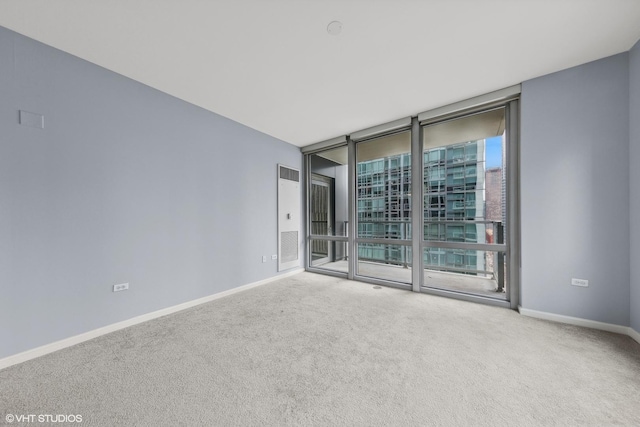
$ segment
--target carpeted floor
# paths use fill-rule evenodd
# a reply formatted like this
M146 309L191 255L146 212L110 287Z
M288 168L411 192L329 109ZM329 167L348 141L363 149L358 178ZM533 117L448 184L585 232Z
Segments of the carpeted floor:
M388 288L374 289L373 285L304 273L136 326L0 371L0 425L5 421L5 414L82 414L82 425L113 426L275 426L292 425L397 426L452 425L520 426L535 425L577 426L640 425L640 345L629 337L523 317L513 311Z

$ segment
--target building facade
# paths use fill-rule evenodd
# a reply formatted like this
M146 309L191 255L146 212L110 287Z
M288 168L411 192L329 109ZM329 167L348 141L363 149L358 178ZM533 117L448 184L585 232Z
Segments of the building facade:
M424 239L438 241L485 243L487 224L485 216L485 140L479 140L424 151L423 189L424 195ZM358 163L357 168L357 182L358 236L367 238L411 239L411 154L400 154L384 158ZM463 272L479 272L485 270L485 256L477 251L426 248L423 255L425 268ZM408 247L393 244L385 245L359 244L358 255L361 260L400 265L406 265L412 261Z

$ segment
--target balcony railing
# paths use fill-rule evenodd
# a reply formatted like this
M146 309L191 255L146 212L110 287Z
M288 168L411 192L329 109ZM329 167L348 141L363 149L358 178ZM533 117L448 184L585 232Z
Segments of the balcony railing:
M385 244L358 242L358 260L380 264L393 265L408 268L411 264L411 246L405 243L411 239L411 220L400 218L396 220L359 220L357 237L361 239L386 239ZM468 275L489 276L497 282L497 292L503 292L505 279L504 262L505 252L486 250L479 263L476 249L460 249L429 247L430 255L437 257L431 260L423 253L424 269ZM424 237L427 242L447 242L504 244L504 225L501 221L481 220L459 220L443 219L441 220L424 220L424 226L436 225L436 232L432 233L427 232ZM329 254L328 245L332 245L335 259L348 259L347 242L332 241L334 242L313 239L312 252ZM477 229L467 232L468 225L485 226L485 232L480 234ZM447 233L447 226L459 226L463 229ZM345 237L348 222L340 222ZM319 231L328 229L318 224L314 228ZM483 239L478 242L478 236ZM445 226L442 233L441 226ZM319 237L325 233L315 235Z
M504 287L504 252L498 251L485 251L482 262L477 262L477 252L473 250L440 248L436 254L438 260L431 260L423 255L425 269L471 275L487 275L494 278L498 286L498 291L502 291ZM397 221L381 220L367 220L358 222L358 238L382 238L390 240L383 251L384 257L367 256L369 251L358 251L359 260L407 267L411 264L410 246L402 245L398 249L393 240L411 240L411 226L410 221L402 219ZM426 233L425 240L430 241L477 243L504 243L504 226L501 221L481 220L446 220L424 221L425 226L437 225L437 233ZM485 230L483 241L478 241L479 236L477 229L472 232L466 232L469 224L477 226L482 225L493 232L487 234ZM447 226L462 226L463 230L447 232ZM440 226L445 226L442 234ZM451 257L460 261L451 261ZM394 245L393 250L387 245ZM476 252L475 256L469 253Z

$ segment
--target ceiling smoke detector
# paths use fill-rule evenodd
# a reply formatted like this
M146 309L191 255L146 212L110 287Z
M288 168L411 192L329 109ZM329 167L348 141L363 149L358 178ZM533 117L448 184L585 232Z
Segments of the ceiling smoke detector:
M328 24L327 28L327 32L331 35L338 35L341 33L342 29L342 23L339 21L333 21Z

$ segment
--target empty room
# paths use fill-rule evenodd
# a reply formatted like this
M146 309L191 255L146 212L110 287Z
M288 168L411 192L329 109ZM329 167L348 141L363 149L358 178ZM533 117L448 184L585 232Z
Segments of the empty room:
M195 426L640 426L640 222L640 105L640 2L636 0L334 0L90 1L1 0L0 5L0 425Z

